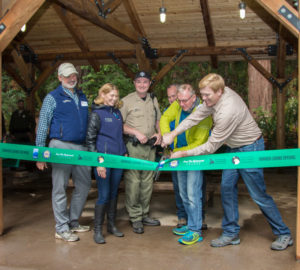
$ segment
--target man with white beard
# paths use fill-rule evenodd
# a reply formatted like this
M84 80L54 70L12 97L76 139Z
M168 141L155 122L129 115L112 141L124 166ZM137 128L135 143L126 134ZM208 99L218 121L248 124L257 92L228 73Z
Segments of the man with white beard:
M86 150L84 144L86 136L88 117L88 102L85 96L81 90L76 89L78 78L78 73L73 64L69 63L62 63L58 69L58 78L61 83L57 88L48 94L45 98L40 112L39 121L36 138L36 145L42 147L46 145L46 140L49 130L49 138L50 140L49 147L76 150ZM84 232L90 230L89 226L80 225L78 220L81 215L91 184L91 167L85 166L52 163L52 204L56 225L55 238L70 242L77 241L80 239L75 232ZM71 202L68 210L66 187L71 176L74 186ZM37 162L38 169L43 170L48 167L45 162Z

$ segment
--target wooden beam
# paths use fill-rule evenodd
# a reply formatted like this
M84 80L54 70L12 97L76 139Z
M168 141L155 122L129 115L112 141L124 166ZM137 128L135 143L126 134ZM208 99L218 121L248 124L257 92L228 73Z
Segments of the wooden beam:
M128 14L131 22L136 31L140 33L143 37L146 37L146 33L144 29L142 24L135 7L132 0L123 0L123 3Z
M123 3L127 12L131 22L135 30L140 33L140 35L146 38L146 33L143 26L141 21L136 10L136 9L132 0L123 0ZM157 66L156 61L155 59L148 59L146 56L144 59L143 55L142 61L146 61L150 63L149 64L147 63L145 64L147 69L151 70L150 69ZM138 50L137 54L138 56L140 52Z
M300 258L300 167L298 167L297 178L297 206L296 225L296 239L295 243L296 247L296 259L299 260ZM298 94L298 148L300 148L300 138L299 134L300 128L300 95ZM300 85L299 81L300 77L300 58L298 54L298 92L299 94L300 92ZM298 52L300 52L300 32L298 35ZM300 16L300 8L299 10L299 18Z
M37 10L41 7L45 0L17 0L13 6L12 6L1 20L0 23L5 28L0 35L0 52L3 52L4 50L17 34L20 30L23 25L27 23L27 22Z
M0 235L2 235L4 230L4 226L3 205L3 174L2 159L0 159ZM0 121L1 125L0 130L0 137L2 140L2 79L0 81L0 115L1 113ZM2 78L2 53L0 51L0 78ZM0 14L2 17L2 1L0 0Z
M280 88L280 83L275 79L273 75L269 72L259 63L243 48L239 48L238 50L239 50L241 54L245 59L248 62L256 68L265 78L273 84Z
M146 56L144 51L141 45L142 44L136 44L136 57L138 62L139 70L147 71L147 72L151 73L151 68L149 60Z
M240 55L240 52L237 51L236 47L221 47L198 47L186 48L188 51L185 56L196 56L219 55ZM110 59L106 51L94 51L90 52L65 52L59 53L63 60L74 60L97 59ZM264 46L262 47L257 46L253 47L245 47L247 50L247 52L253 55L268 55L268 48ZM136 50L119 50L114 52L116 57L124 59L135 58ZM171 57L177 54L178 50L183 48L170 48L166 49L158 49L158 53L159 57ZM38 57L39 61L43 62L46 61L54 61L57 57L57 53L49 53L47 54L39 54ZM10 62L12 61L7 54L5 57L5 61Z
M3 67L9 76L12 77L12 78L26 93L27 89L25 85L25 82L24 81L19 75L12 67L9 63L3 63Z
M151 88L152 91L156 85L177 63L179 63L186 54L188 52L185 50L181 50L176 54L178 55L173 56L170 60L159 72L152 81Z
M211 47L215 47L215 41L213 29L211 21L210 13L208 4L208 0L200 0L200 2L203 18L208 44ZM213 67L216 68L218 67L218 63L217 56L213 55L210 55L211 61Z
M114 62L115 63L124 71L127 76L133 80L134 80L135 76L135 75L126 64L125 62L115 56L114 53L108 53L108 54Z
M276 139L276 143L277 149L284 149L285 147L285 100L286 92L284 88L281 89L277 88L276 91L277 108L276 112L277 116ZM282 38L280 34L278 38L277 55L277 79L279 83L284 83L285 79L285 75L286 49L286 43ZM281 26L279 32L281 32L282 31L282 27Z
M21 56L20 52L15 49L13 49L11 53L12 56L14 60L15 64L18 68L20 74L24 81L25 85L25 87L27 90L31 88L32 87L32 83L31 70L30 64L25 63L25 62L22 55Z
M62 61L60 60L58 61L57 61L48 66L41 74L34 84L34 86L31 91L30 96L34 96L35 94L42 85L47 79L56 69L61 63Z
M259 4L271 14L274 18L280 22L289 29L292 34L297 38L299 34L299 30L289 21L283 16L279 13L279 9L284 5L289 11L291 13L299 19L297 11L286 1L284 0L256 0Z
M88 43L85 38L80 29L76 26L72 20L70 12L65 9L57 4L53 3L53 7L59 17L66 27L81 50L83 52L90 52ZM99 63L94 59L88 59L88 60L90 64L97 73L100 70Z
M135 31L126 25L122 22L112 16L108 16L105 20L104 18L98 15L98 9L96 5L92 2L88 0L75 0L71 1L67 0L55 0L60 4L66 7L66 8L79 16L104 29L121 38L134 44L140 42L140 37L139 33Z
M109 12L110 14L114 12L115 8L116 10L122 2L124 0L111 0L107 1L106 5L105 3L103 9L105 10L109 10Z

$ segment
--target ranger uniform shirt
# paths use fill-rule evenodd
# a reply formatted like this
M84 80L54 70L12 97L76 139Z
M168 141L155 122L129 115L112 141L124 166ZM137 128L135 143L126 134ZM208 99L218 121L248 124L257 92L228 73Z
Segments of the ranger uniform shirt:
M149 138L156 133L157 133L156 128L156 121L160 121L161 114L156 96L152 99L149 93L147 93L146 100L141 99L135 91L122 99L124 105L120 109L123 118L124 124L136 129L142 133Z

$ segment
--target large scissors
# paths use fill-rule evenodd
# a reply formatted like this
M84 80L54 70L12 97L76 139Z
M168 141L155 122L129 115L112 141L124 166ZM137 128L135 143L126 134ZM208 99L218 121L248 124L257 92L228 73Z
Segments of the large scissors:
M159 179L161 171L159 169L163 167L165 163L165 160L169 158L170 158L171 150L169 147L167 147L163 149L163 154L160 159L156 168L154 176L154 181L157 181Z

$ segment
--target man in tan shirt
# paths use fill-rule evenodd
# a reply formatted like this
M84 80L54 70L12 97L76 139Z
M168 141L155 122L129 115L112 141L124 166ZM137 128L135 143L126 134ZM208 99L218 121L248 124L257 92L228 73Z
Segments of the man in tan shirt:
M161 115L157 98L147 92L150 88L151 78L147 72L141 71L135 75L134 85L136 91L123 98L123 106L120 110L124 121L124 133L127 138L126 146L130 157L153 161L155 160L155 149L154 145L159 145L161 142L161 136L159 130L159 122ZM139 234L144 232L143 225L156 226L160 225L159 221L149 217L149 208L153 185L153 171L127 170L124 175L125 185L125 194L126 196L125 203L134 232Z
M209 154L213 153L225 143L228 147L227 152L235 152L264 151L264 143L261 132L255 121L251 115L246 105L238 94L229 88L225 86L224 80L220 75L211 73L204 77L199 83L200 94L204 102L198 109L187 118L173 131L163 136L163 141L162 146L172 143L175 137L198 123L205 118L212 114L214 125L212 133L207 142L193 149L174 153L170 158L177 158L187 156ZM264 183L263 169L223 169L221 187L221 196L224 213L222 222L223 234L217 239L211 241L211 246L216 247L221 247L229 245L236 245L240 243L239 235L240 227L238 224L238 197L237 182L240 176L242 177L252 198L260 208L270 225L274 234L277 236L276 240L272 243L271 248L275 250L283 250L294 243L293 242L289 228L285 225L277 208L271 196L266 193L265 182Z

